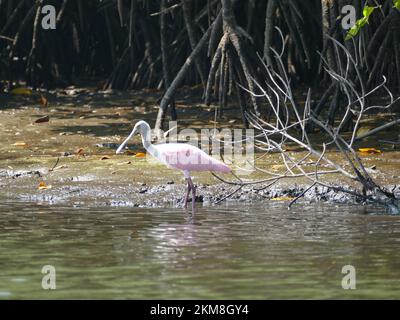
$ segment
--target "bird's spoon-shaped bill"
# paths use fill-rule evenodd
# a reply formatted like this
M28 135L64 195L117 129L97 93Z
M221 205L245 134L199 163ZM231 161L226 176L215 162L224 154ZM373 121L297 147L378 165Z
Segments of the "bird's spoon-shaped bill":
M124 144L121 144L116 151L116 154L120 154L123 153L122 150L125 146Z

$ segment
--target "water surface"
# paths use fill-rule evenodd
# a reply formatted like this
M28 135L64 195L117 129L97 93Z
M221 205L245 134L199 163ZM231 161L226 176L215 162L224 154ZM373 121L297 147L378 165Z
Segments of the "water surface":
M3 202L0 207L0 299L94 298L135 299L169 298L182 299L204 298L209 299L340 298L400 298L400 217L387 215L379 209L327 204L315 205L300 204L288 211L284 204L268 202L261 205L247 206L228 205L200 208L193 219L180 209L106 208L79 208L23 203ZM56 290L42 290L43 265L53 265L56 269ZM342 290L343 265L353 265L356 269L356 290Z

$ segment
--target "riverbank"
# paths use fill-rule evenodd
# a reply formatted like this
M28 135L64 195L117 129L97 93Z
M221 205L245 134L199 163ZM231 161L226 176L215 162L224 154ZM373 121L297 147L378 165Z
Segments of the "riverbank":
M82 170L78 163L65 162L51 172L46 168L34 166L27 170L4 170L0 171L1 196L6 199L53 204L61 204L75 206L112 206L135 207L182 207L186 185L182 175L171 170L156 166L149 167L138 161L118 162L115 166L109 165L102 167L96 160L89 161L91 170ZM268 188L263 188L263 185L253 185L245 186L235 193L239 186L231 186L217 182L208 174L199 174L194 177L197 187L197 205L211 206L223 202L239 204L263 202L267 205L269 201L284 201L289 202L304 192L308 185L284 181ZM339 193L332 189L320 186L309 189L300 200L310 203L320 201L336 203L362 203L362 200L345 193ZM400 197L400 186L388 185L389 190L394 190L396 195ZM346 188L345 184L339 185Z
M150 121L156 117L158 92L145 91L139 92L99 92L91 88L83 89L71 88L64 90L22 95L0 94L0 130L2 138L0 142L0 197L4 199L84 206L182 207L186 184L181 173L152 162L140 155L144 151L139 139L132 140L130 155L115 155L115 149L132 129L132 123L140 119ZM309 185L305 179L283 180L271 187L265 189L265 184L248 185L235 192L238 186L225 185L208 173L194 174L194 180L198 187L198 205L213 205L222 201L244 203L271 201L289 201L302 194ZM363 155L363 159L371 175L377 182L400 195L400 153L397 146L387 145L380 153ZM179 128L213 128L213 108L196 102L190 90L182 90L177 103L180 119ZM305 193L302 201L322 201L352 203L362 200L324 187L314 187ZM271 154L256 161L257 167L279 172L284 168L279 154ZM226 127L241 128L241 119L231 107L225 114L218 128ZM325 181L335 185L355 187L341 176L334 174L324 177ZM265 173L256 171L242 178L248 182L266 178ZM360 147L376 147L377 141L367 139ZM340 158L333 152L328 156L333 159ZM362 127L366 130L370 125L370 119ZM293 149L293 155L301 156L301 152ZM236 180L233 176L225 175L226 180ZM386 139L390 141L390 132Z

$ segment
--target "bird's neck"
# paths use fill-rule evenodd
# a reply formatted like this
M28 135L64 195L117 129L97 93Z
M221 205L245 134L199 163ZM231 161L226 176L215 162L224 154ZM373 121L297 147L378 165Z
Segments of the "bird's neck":
M151 155L155 156L155 153L156 151L152 143L151 142L151 134L149 131L141 135L142 141L144 147Z

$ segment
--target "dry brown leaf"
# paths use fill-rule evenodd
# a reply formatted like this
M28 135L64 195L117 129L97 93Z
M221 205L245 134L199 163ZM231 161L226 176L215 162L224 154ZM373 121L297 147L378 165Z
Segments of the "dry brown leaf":
M103 160L107 160L111 158L107 156L106 156L104 156L100 159Z
M131 161L126 161L128 162L123 162L116 164L119 165L127 165L131 164Z
M144 153L138 152L140 153L136 153L135 157L139 158L144 157L146 157L146 154Z
M17 142L12 145L15 146L26 147L27 145L27 143L23 142Z
M41 93L40 96L40 102L43 106L47 107L48 105L48 101L46 97L44 97Z
M40 118L35 121L35 123L42 123L49 122L50 118L50 116L48 115L45 116Z
M11 93L17 95L30 95L32 94L32 90L28 88L22 87L18 87L20 88L16 88L12 90L11 89Z
M274 164L276 165L272 165L271 168L271 169L277 171L275 170L280 170L286 167L284 166L286 165Z
M66 165L61 165L56 167L53 169L53 171L58 170L64 169L69 167Z
M84 156L84 149L83 148L79 148L76 152L76 155L80 156Z
M275 201L290 201L294 199L293 197L275 197L277 198L273 198L270 200Z
M364 154L378 154L382 153L381 150L373 148L359 148L358 151Z
M45 182L41 181L43 182L40 182L37 188L39 190L45 190L50 189L53 187L50 185L46 185Z

